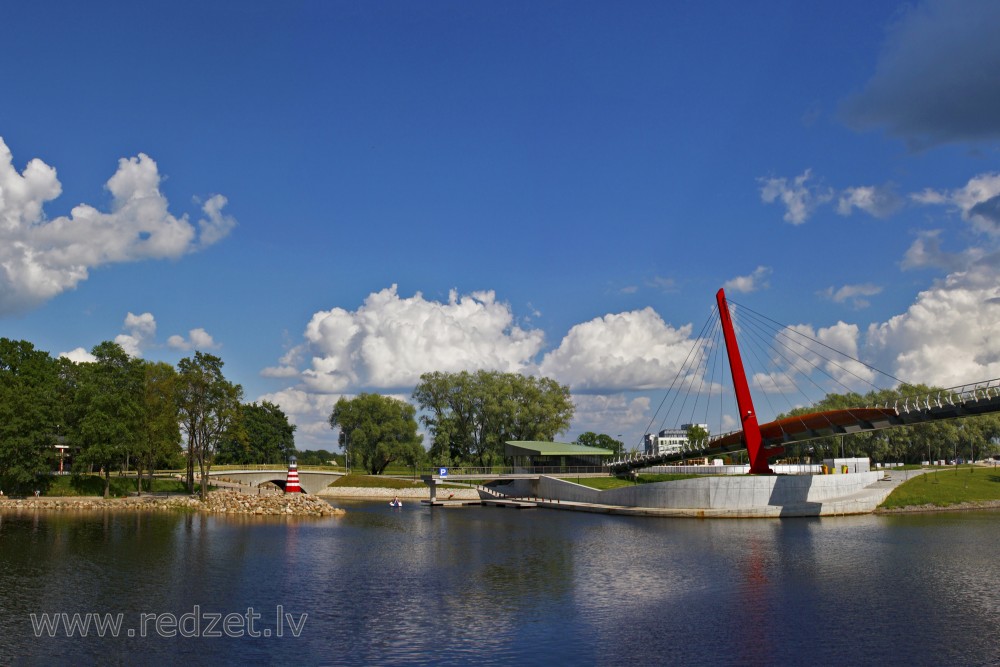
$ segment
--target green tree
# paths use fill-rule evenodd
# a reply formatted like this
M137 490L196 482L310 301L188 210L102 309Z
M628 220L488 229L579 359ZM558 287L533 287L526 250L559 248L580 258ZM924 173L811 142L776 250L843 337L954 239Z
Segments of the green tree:
M707 441L709 435L706 429L697 424L689 424L686 431L686 435L688 443L698 443Z
M153 475L156 467L172 463L180 452L180 433L176 398L177 386L177 372L171 365L161 362L143 362L144 382L141 429L136 445L134 460L137 479L137 491L141 496L143 471L148 472L149 476L148 486L151 491Z
M421 419L432 436L431 456L436 463L477 463L482 467L503 461L505 442L512 440L550 440L568 427L574 411L568 388L549 378L526 377L519 374L488 371L452 373L433 372L424 374L412 396L424 412Z
M221 442L215 459L217 464L246 464L285 463L294 452L294 432L296 427L290 423L284 412L275 404L263 400L260 404L254 403L241 405L240 432L231 434Z
M122 467L128 455L138 448L144 412L144 375L141 362L129 356L116 342L104 341L93 348L92 353L97 360L81 364L75 402L76 418L72 434L81 451L74 464L78 473L86 466L97 466L104 474L104 497L109 496L111 471Z
M900 461L910 463L918 463L924 460L950 459L956 456L989 456L997 450L997 439L1000 435L1000 415L987 414L947 420L929 422L874 431L865 431L843 436L829 436L810 440L796 446L801 452L810 454L814 460L838 457L843 453L848 456L865 456L876 462ZM876 390L863 395L853 393L828 395L814 405L793 410L787 416L855 407L902 404L907 401L907 397L932 395L943 390L923 385L903 385L893 389Z
M35 488L44 486L54 453L54 444L65 432L66 416L63 411L69 394L64 389L70 385L62 381L62 370L65 364L52 359L49 354L35 349L31 343L0 338L0 483L7 493L26 493Z
M196 351L194 357L182 359L177 366L179 371L177 397L181 428L188 439L188 472L187 481L189 492L194 493L194 462L198 463L201 478L200 493L202 500L207 496L208 476L218 446L237 428L243 391L240 385L229 382L222 373L223 361L217 356Z
M624 443L606 434L599 434L589 431L579 435L575 443L585 446L607 449L613 452L617 456L622 455L624 448Z
M377 394L361 393L352 399L340 398L334 406L329 419L331 428L339 429L344 436L342 446L348 449L352 461L359 461L371 475L381 474L390 463L400 461L408 465L416 465L422 459L424 452L421 445L422 437L417 434L417 423L415 417L415 407L401 400Z
M318 466L325 465L343 465L343 455L339 455L329 451L320 449L322 450L310 450L296 451L295 454L298 460L298 465L314 465Z

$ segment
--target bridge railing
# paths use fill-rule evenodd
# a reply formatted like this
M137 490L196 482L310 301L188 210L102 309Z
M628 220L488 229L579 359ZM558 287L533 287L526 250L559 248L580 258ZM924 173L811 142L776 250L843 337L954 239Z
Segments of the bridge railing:
M241 464L213 465L210 473L232 471L257 471L288 470L288 463L273 463L271 464ZM300 465L296 467L300 471L316 471L345 472L344 466L314 465Z
M510 475L526 475L589 474L605 474L609 471L606 466L499 466L477 467L463 467L441 466L446 468L448 476L468 476L491 477ZM439 475L440 467L420 469L416 476L431 475Z
M894 409L899 413L930 410L935 408L956 407L973 401L994 399L1000 396L1000 379L994 379L930 392L911 396L907 396L876 406L888 409Z
M649 453L636 451L625 454L608 462L606 467L613 471L617 471L627 468L635 468L642 464L651 466L672 461L703 458L736 450L740 447L718 447L713 444L741 431L736 430L721 434L716 436L682 444L677 451Z

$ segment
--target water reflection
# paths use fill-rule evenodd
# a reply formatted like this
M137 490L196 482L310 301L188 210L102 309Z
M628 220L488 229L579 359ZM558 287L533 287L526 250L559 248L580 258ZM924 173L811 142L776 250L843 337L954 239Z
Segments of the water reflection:
M389 508L382 503L354 503L345 517L303 521L215 517L193 514L0 514L0 664L78 662L107 664L145 662L286 662L290 653L305 664L531 664L577 662L588 664L852 664L875 662L997 664L1000 658L992 637L1000 602L995 586L1000 570L993 559L998 513L820 519L733 521L659 520L538 510ZM240 614L251 607L263 615L261 625L274 630L278 606L296 616L308 613L302 636L229 639L95 638L34 638L29 621L31 612L123 612L127 624L144 612L184 614L197 606L206 611Z

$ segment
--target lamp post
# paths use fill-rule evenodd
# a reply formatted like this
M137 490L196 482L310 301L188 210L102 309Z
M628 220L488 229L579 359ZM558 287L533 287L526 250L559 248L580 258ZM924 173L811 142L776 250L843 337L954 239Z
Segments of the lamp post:
M345 453L345 466L346 474L350 474L349 445L349 438L347 433L343 426L341 426L338 441Z

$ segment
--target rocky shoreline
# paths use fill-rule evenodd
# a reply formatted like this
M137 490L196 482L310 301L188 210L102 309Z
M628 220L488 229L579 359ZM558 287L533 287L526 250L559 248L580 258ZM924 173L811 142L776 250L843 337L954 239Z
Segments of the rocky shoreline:
M325 517L343 515L346 510L331 506L324 498L334 498L368 500L391 498L395 496L412 501L429 497L429 489L407 489L344 487L329 487L316 495L278 493L263 495L254 495L231 490L219 490L211 492L203 503L197 495L149 495L107 499L96 497L34 497L20 498L0 497L0 512L55 511L175 511L248 516ZM885 508L875 509L874 515L949 512L991 509L1000 509L1000 501L978 501L947 506L923 505L889 509ZM471 499L479 497L475 489L438 489L438 498Z
M342 515L346 510L334 507L322 499L312 495L302 494L285 494L251 495L229 490L221 490L210 492L204 502L196 495L148 495L136 497L106 499L93 497L48 497L0 498L0 511L95 511L180 511L258 516L309 516L320 517Z

